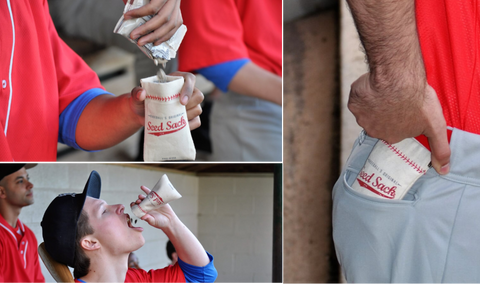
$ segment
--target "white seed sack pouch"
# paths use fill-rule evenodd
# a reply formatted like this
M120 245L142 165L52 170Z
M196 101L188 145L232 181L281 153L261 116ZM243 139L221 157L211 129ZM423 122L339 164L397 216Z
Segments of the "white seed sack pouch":
M183 160L195 160L196 151L188 124L188 120L185 106L180 103L180 92L184 83L184 78L176 76L167 76L167 83L160 83L157 76L150 77L141 79L141 85L146 91L147 95L145 101L145 126L144 149L144 161L150 161Z
M175 188L168 178L165 173L160 180L156 183L154 187L142 202L131 207L132 213L138 217L138 218L142 218L146 213L172 201L178 199L182 197Z
M187 30L186 25L181 25L171 38L157 46L154 46L153 43L149 43L143 46L137 46L151 59L160 63L164 63L172 58L176 58L176 52L184 37ZM126 20L125 20L123 14L114 28L114 33L121 34L133 43L137 44L137 39L133 40L130 37L130 33L136 28L144 24L152 18L152 15ZM151 0L129 0L124 9L124 14L131 10L139 8L149 3Z
M389 144L383 140L379 140L374 147L364 166L357 177L352 186L353 189L365 195L381 198L390 199L402 199L418 178L425 174L429 168L429 164L431 160L431 152L414 138L407 138L396 144Z

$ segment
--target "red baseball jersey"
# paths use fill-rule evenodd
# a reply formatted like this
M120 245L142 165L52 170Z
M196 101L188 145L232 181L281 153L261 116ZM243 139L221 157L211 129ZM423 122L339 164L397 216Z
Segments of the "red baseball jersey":
M472 1L420 0L422 1L415 1L417 26L428 82L435 90L441 103L444 115L448 125L471 133L480 134L480 66L476 64L480 57L480 1Z
M185 283L186 281L183 272L177 263L173 266L169 266L162 269L150 270L148 272L142 269L137 269L129 268L126 276L125 283ZM75 283L85 283L85 282L75 279Z
M47 0L0 0L0 80L1 84L0 95L0 161L51 161L56 160L56 154L60 113L65 109L67 105L84 92L92 88L102 88L97 75L92 71L80 57L76 54L59 38L49 14Z
M0 282L45 282L44 276L42 275L37 248L38 247L36 238L32 231L19 220L17 220L16 228L14 228L8 224L1 214L0 217Z
M248 58L261 67L277 75L282 76L282 1L278 0L190 0L180 2L184 22L188 30L179 49L179 70L191 71L240 58Z

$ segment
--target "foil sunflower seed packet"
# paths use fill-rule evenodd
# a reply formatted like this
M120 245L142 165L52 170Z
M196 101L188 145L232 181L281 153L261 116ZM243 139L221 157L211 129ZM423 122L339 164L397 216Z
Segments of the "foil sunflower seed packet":
M161 63L165 63L169 60L176 57L176 53L185 35L187 30L186 26L182 24L170 39L156 46L153 43L149 43L143 46L138 46L146 56L155 61L156 64ZM130 34L134 29L144 24L154 17L152 15L125 20L123 14L114 28L114 32L123 36L136 45L138 39L131 39ZM124 14L131 10L139 8L149 3L149 0L128 0L124 9Z

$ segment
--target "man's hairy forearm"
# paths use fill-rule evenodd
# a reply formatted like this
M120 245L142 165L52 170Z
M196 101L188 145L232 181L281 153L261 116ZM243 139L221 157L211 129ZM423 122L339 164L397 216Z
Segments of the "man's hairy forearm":
M349 5L366 54L370 70L372 86L383 93L388 92L394 92L407 88L414 88L414 93L424 89L426 82L424 66L417 32L415 16L415 0L347 0Z

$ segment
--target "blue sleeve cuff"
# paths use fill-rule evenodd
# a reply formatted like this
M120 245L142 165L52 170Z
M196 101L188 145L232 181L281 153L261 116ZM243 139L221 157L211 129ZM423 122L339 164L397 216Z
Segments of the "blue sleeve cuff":
M202 267L195 266L188 264L184 262L178 257L178 263L184 274L187 283L213 283L216 279L218 274L213 262L213 256L207 252L206 252L209 258L210 262L206 266Z
M228 92L228 86L233 78L236 74L246 63L250 62L250 59L243 58L235 60L221 63L207 67L196 70L196 71L215 84L216 87L220 89L224 92Z
M59 129L58 142L62 143L77 149L83 150L89 152L97 152L95 151L90 151L82 149L76 142L75 137L76 129L78 121L84 109L89 102L96 97L100 95L107 94L114 95L104 90L99 88L93 88L83 93L70 103L64 110L61 114L59 118Z

